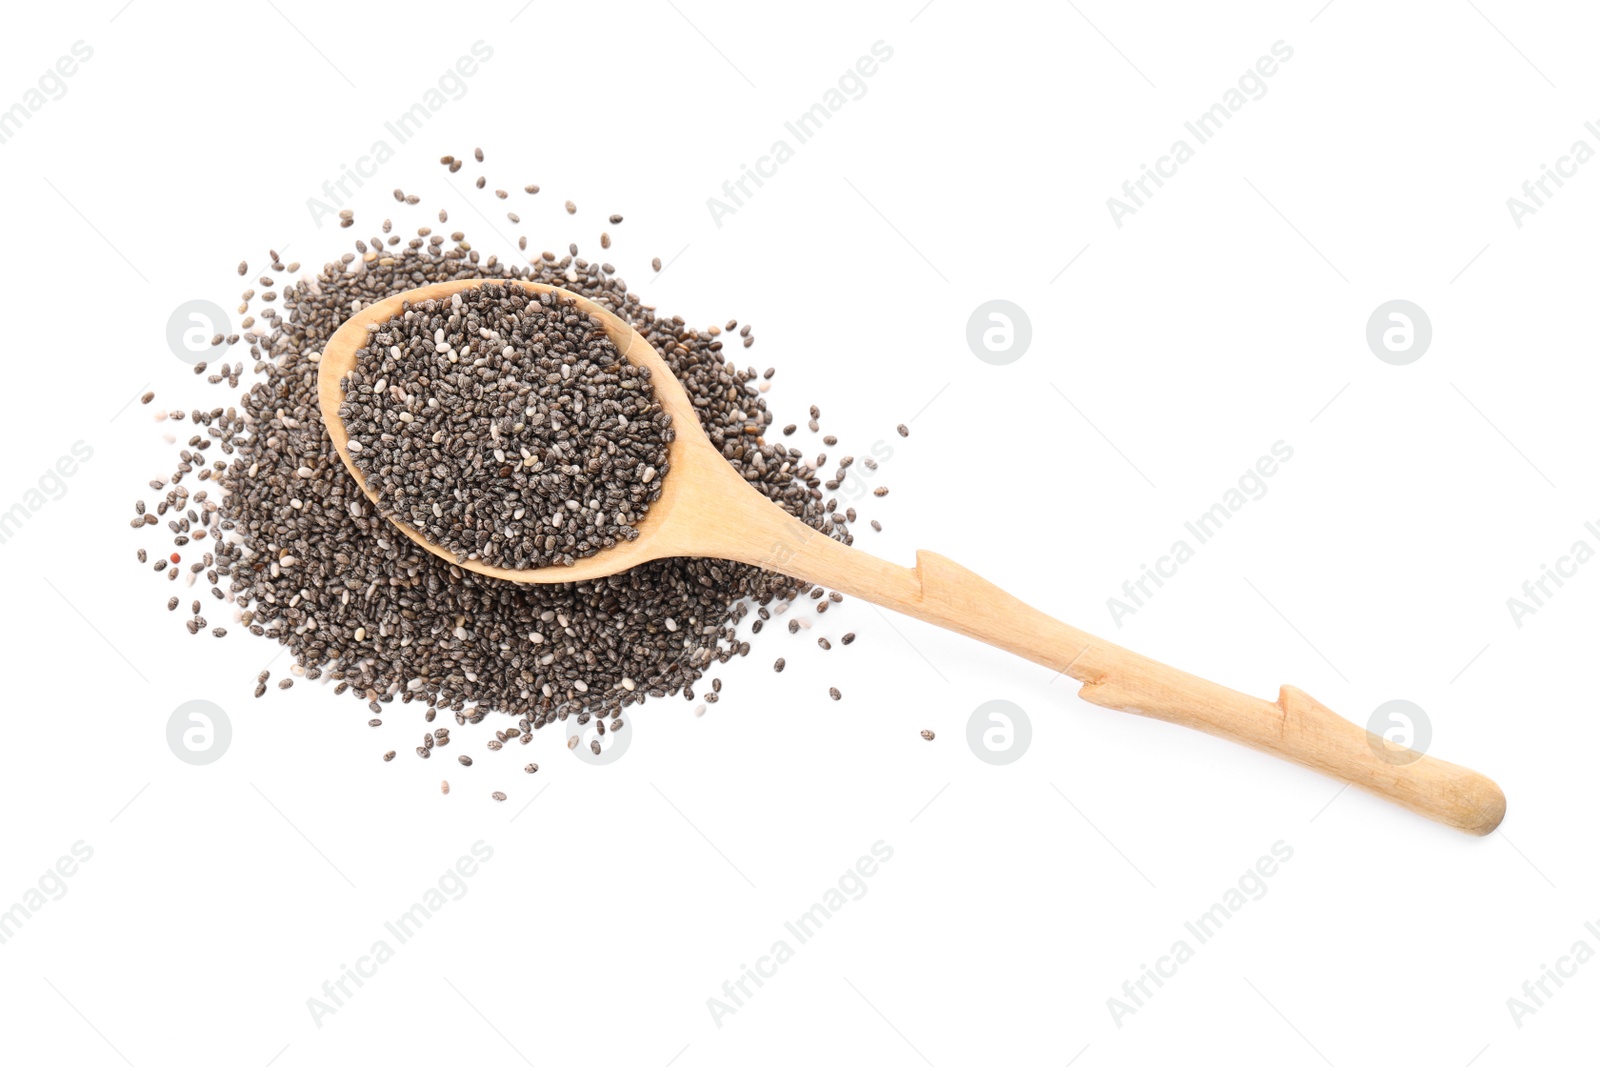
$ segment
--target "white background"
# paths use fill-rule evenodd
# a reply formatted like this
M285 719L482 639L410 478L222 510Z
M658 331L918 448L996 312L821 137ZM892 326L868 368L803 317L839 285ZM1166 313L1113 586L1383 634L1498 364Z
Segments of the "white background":
M94 853L0 950L0 1055L14 1063L667 1063L1498 1064L1590 1061L1600 964L1585 965L1519 1027L1506 1003L1600 921L1593 836L1595 564L1516 627L1505 603L1596 521L1593 304L1600 163L1588 165L1518 229L1505 202L1600 119L1594 15L1578 4L1165 4L897 3L364 4L95 2L13 11L0 46L0 107L10 107L80 39L94 54L0 151L11 234L1 509L18 502L77 440L94 455L1 551L9 681L0 909L18 902L78 840ZM780 368L769 398L781 425L817 403L842 452L892 445L859 545L907 565L918 547L950 555L1059 618L1259 697L1292 682L1356 722L1395 697L1426 709L1436 754L1496 777L1511 803L1502 831L1476 840L1287 764L1183 729L1087 706L1043 668L849 600L803 636L764 632L704 718L676 697L639 710L626 758L596 769L567 755L557 734L449 775L410 756L411 718L369 731L362 704L308 683L252 701L254 677L279 649L246 633L192 638L163 606L172 586L135 562L131 504L173 461L140 391L185 408L226 402L166 348L165 320L186 299L236 304L240 257L258 274L270 246L315 269L392 214L406 233L444 206L486 253L617 239L609 260L665 314L757 325L749 361ZM360 193L355 230L314 224L306 204L481 38L494 55ZM1146 607L1116 626L1105 604L1280 439L1294 458ZM1294 58L1121 229L1105 205L1281 39ZM894 56L742 209L716 226L705 204L881 39ZM479 839L494 850L467 888L319 1027L306 1006ZM866 888L720 1027L706 1005L879 840L894 850ZM1107 1005L1280 840L1294 856L1152 999L1118 1025ZM974 707L1010 699L1031 716L1032 748L1007 768L980 763L962 736ZM968 314L993 297L1027 309L1034 340L1015 364L982 364L964 342ZM1363 338L1373 308L1400 297L1427 310L1435 339L1411 366L1380 363ZM234 739L221 761L192 768L166 748L167 716L197 697L227 710ZM450 176L435 160L479 145L488 161ZM850 629L859 640L823 653L812 638ZM471 189L481 171L511 202Z

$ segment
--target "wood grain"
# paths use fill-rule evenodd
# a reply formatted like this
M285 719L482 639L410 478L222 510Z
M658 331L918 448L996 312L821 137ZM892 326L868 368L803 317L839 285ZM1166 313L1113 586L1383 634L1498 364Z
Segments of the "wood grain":
M1291 686L1283 685L1276 702L1251 697L1144 657L1049 617L946 558L923 550L914 569L888 563L829 538L789 515L754 488L720 455L702 431L690 400L658 352L626 322L584 297L540 283L504 280L531 292L556 292L599 321L625 359L649 370L656 394L676 430L660 495L637 526L640 536L569 565L514 571L456 557L401 521L395 523L413 542L459 566L493 578L526 583L574 582L611 575L652 560L684 556L719 558L750 564L841 591L1013 653L1082 682L1079 694L1087 702L1187 726L1278 756L1395 802L1430 819L1480 836L1494 831L1505 814L1505 797L1494 781L1463 767L1393 747ZM481 279L441 283L388 298L359 311L336 332L320 357L319 403L331 440L367 497L377 499L350 458L347 435L339 415L341 378L352 368L371 327L399 315L403 306L482 285Z

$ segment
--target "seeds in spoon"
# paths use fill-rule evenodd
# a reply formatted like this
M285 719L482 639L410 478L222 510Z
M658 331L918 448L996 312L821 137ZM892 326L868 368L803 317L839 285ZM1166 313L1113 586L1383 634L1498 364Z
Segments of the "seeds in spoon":
M593 300L632 325L660 353L685 389L712 444L753 487L827 537L847 538L841 523L826 523L816 476L784 448L766 441L773 418L750 384L759 374L729 365L714 336L644 306L610 267L551 254L530 264L501 264L466 247L465 234L431 244L426 228L412 244L395 235L359 246L300 277L294 264L276 289L279 307L242 329L252 358L228 369L257 379L210 410L160 412L173 421L193 420L210 454L191 443L179 455L174 476L152 482L167 499L154 501L146 521L180 520L200 556L186 562L239 612L242 627L286 646L305 679L328 678L337 692L388 705L416 701L430 711L443 707L465 725L497 712L518 716L519 742L583 709L608 716L649 698L692 693L700 676L751 647L738 634L750 601L783 615L800 583L752 567L702 559L664 559L594 583L518 587L463 571L405 540L360 491L329 442L316 401L316 371L321 351L352 310L423 285L460 280L502 283L510 277L554 284ZM167 569L166 551L151 551L146 561Z
M672 422L652 393L649 370L624 360L598 321L557 295L488 283L441 299L410 306L372 333L342 383L346 398L339 409L352 443L352 460L378 495L381 507L458 557L514 569L568 564L637 535L636 525L661 492Z

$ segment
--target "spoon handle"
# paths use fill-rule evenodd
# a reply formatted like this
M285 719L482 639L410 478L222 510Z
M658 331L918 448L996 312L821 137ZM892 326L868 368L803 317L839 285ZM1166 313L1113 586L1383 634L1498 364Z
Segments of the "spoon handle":
M1251 697L1153 660L1051 618L956 563L932 552L918 551L916 568L894 566L822 536L778 546L760 565L828 586L1005 650L1081 681L1080 698L1095 704L1188 726L1278 756L1392 801L1426 817L1478 836L1492 832L1503 818L1506 801L1493 780L1463 767L1395 745L1346 720L1292 685L1282 686L1276 702Z

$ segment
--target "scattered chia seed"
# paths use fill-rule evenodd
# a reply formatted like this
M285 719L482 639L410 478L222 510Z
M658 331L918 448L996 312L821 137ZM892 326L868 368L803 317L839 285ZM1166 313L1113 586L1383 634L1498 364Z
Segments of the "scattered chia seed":
M925 729L920 732L920 736L927 741L933 741L935 738L935 732L931 730Z
M240 322L238 335L212 340L248 345L251 359L216 366L208 381L234 388L233 406L156 412L157 419L194 422L195 436L179 448L171 477L149 482L157 496L137 526L166 524L188 558L185 577L228 603L240 627L288 646L294 673L382 707L418 702L429 720L443 707L464 727L498 711L513 717L496 744L529 743L533 732L575 716L616 732L627 707L678 693L693 701L695 683L718 665L751 650L739 627L782 614L810 585L747 566L706 559L667 559L587 583L515 587L462 570L404 540L348 476L322 425L316 392L316 365L328 340L354 309L435 281L472 280L479 295L512 277L554 284L592 299L635 327L662 356L688 394L713 447L759 491L822 534L849 544L849 513L823 506L822 476L793 451L765 439L775 428L762 391L774 372L732 366L721 349L735 331L749 343L751 326L696 327L645 305L609 265L546 252L530 264L502 263L471 248L464 233L400 236L386 219L381 232L304 276L271 254L271 272L258 282L268 308ZM594 518L630 528L644 507L594 508L575 484L589 476L591 489L653 499L666 467L640 454L618 471L593 471L579 444L592 429L621 450L635 440L611 414L589 421L606 403L653 402L643 374L628 395L596 398L584 390L627 377L613 349L608 363L587 315L531 297L521 311L545 317L544 365L559 381L522 377L515 357L539 359L534 342L505 331L497 346L476 331L495 328L501 306L458 307L454 301L387 326L404 361L430 359L443 371L433 330L459 335L454 371L480 390L463 409L514 398L540 400L519 409L525 432L534 424L527 406L548 412L546 448L526 468L534 501L573 500ZM381 390L366 393L375 417L370 463L407 439L412 462L437 446L445 472L402 471L422 486L431 478L464 492L475 476L505 497L513 453L493 436L511 436L492 412L463 411L485 421L477 441L454 429L435 445L430 436L444 429L446 397L392 372ZM530 501L517 521L455 501L476 525L444 530L477 553L514 522L540 517ZM581 541L602 548L599 522L587 523L544 553L576 556ZM450 742L442 730L416 749L420 759ZM141 551L141 562L168 571L165 553ZM260 672L254 693L264 696L269 672ZM181 569L173 552L168 578L176 582ZM250 290L238 314L245 316L258 291ZM715 682L695 716L719 695ZM440 419L427 437L415 426ZM442 158L453 174L462 161ZM640 463L657 468L647 481Z

